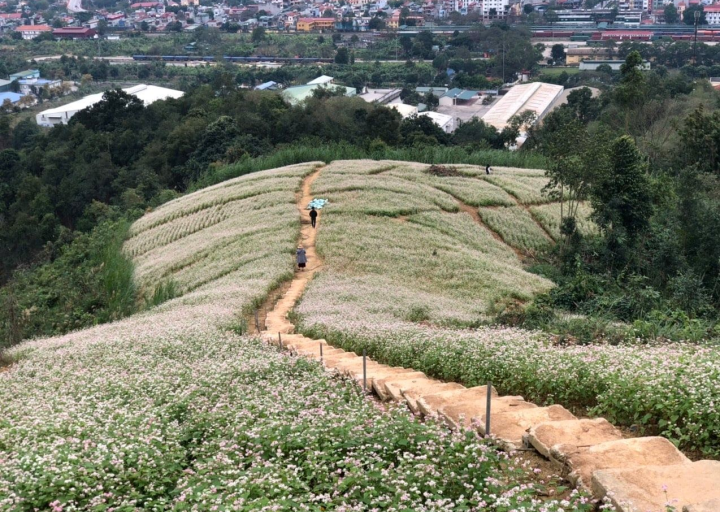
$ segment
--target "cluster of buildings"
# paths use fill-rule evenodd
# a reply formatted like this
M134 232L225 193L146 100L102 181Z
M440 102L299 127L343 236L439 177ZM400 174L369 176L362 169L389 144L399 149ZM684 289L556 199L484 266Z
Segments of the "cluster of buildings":
M285 31L312 32L340 30L345 31L369 31L377 28L400 29L406 26L421 26L436 20L446 18L454 11L463 15L475 13L485 20L524 16L529 4L536 13L544 13L552 6L552 25L559 28L588 26L601 27L605 24L630 28L654 21L661 17L665 3L674 2L681 16L684 9L695 4L704 4L707 21L711 24L720 24L720 4L712 5L713 0L619 0L611 4L602 2L592 9L584 9L582 0L426 0L408 1L400 8L389 6L387 0L259 0L255 3L231 6L223 2L210 5L200 5L200 0L174 0L142 1L133 3L124 11L111 12L103 9L94 11L90 17L85 11L70 12L71 0L67 3L69 13L59 17L62 28L55 28L39 14L33 14L25 3L21 2L16 13L0 13L0 32L15 31L25 39L32 39L47 33L58 39L89 39L99 37L99 27L116 32L124 30L148 30L152 31L179 30L191 31L201 26L220 27L226 24L234 24L246 30L259 26Z
M305 84L282 89L276 82L266 82L255 87L256 90L278 91L290 104L298 104L310 97L319 89L324 89L351 97L357 97L369 102L386 106L397 110L404 119L414 116L426 116L447 133L452 133L463 122L473 118L478 118L501 131L508 125L513 117L525 111L532 111L536 116L536 121L541 119L564 100L567 92L562 86L538 82L514 85L504 96L500 96L497 90L480 91L441 87L417 87L415 92L422 96L430 94L437 98L438 112L429 110L425 104L412 105L403 103L400 89L363 89L362 91L336 84L333 77L323 75ZM492 105L485 106L487 97Z
M39 70L35 69L30 70L25 70L9 75L7 79L0 79L0 105L3 110L7 110L14 107L26 107L31 106L37 103L37 98L44 90L47 96L64 94L73 89L69 84L65 84L60 80L50 80L41 78Z

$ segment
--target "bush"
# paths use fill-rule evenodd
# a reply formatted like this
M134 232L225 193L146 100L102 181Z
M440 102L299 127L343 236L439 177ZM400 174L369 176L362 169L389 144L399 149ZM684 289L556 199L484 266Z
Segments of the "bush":
M72 241L57 250L57 255L50 261L33 268L16 271L8 284L0 290L0 347L7 347L25 338L58 334L123 317L135 311L135 291L132 262L122 254L121 250L129 225L127 219L105 221L88 233L77 234Z

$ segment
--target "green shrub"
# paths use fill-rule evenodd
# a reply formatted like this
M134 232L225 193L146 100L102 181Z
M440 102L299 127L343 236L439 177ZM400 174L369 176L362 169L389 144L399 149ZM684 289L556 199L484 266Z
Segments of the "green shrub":
M25 338L59 334L84 327L118 319L133 313L136 309L136 292L133 280L133 264L120 250L130 224L126 219L104 221L89 233L76 233L72 241L58 249L55 257L50 261L28 269L16 271L8 284L0 289L0 347L7 347Z

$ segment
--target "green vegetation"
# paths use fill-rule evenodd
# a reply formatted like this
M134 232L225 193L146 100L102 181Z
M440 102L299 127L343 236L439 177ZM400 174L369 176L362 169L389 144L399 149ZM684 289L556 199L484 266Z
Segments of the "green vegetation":
M640 72L640 54L630 53L613 90L594 100L586 90L572 92L568 103L549 115L541 127L532 129L527 146L546 155L551 165L548 172L553 189L565 191L559 223L560 241L549 261L552 265L537 267L538 272L560 285L536 300L535 307L544 314L527 319L525 325L571 334L589 342L598 337L616 340L633 337L699 340L718 337L717 324L720 289L717 285L720 256L718 184L713 145L707 142L720 124L716 114L706 114L702 104L715 104L718 96L701 84L687 94L678 93L676 77L664 76L662 71ZM590 216L599 230L577 229L587 220L586 200L593 207ZM589 320L573 322L564 321L562 310L580 314ZM680 130L668 128L679 124Z
M65 332L124 317L136 310L135 284L133 280L133 264L120 251L130 223L121 219L103 221L90 232L73 235L64 230L62 237L71 237L71 242L64 241L56 247L54 243L46 247L48 262L34 268L15 272L11 283L0 290L0 304L5 305L0 311L0 348L4 348L26 338Z

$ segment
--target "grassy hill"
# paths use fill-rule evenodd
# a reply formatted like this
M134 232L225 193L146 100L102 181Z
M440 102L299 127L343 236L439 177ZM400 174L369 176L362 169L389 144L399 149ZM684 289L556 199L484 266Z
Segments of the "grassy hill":
M539 496L536 475L472 435L452 434L433 422L419 423L403 409L378 410L354 384L325 373L319 364L291 356L245 335L242 317L281 282L292 276L293 256L299 232L295 191L319 163L309 163L241 177L175 200L144 216L132 226L123 250L134 259L137 286L161 305L123 320L57 337L25 342L8 352L18 363L0 371L0 504L2 510L358 510L466 510L482 503L532 511L558 511L564 504ZM471 237L466 250L482 253ZM577 510L590 510L574 495ZM497 254L514 255L497 244ZM439 199L452 211L451 199Z
M500 303L527 301L553 284L523 269L526 259L557 236L558 207L539 193L545 182L541 171L500 168L491 177L475 166L440 167L392 161L338 161L327 166L313 162L243 176L177 199L144 216L131 227L123 250L134 261L136 285L160 305L124 320L58 337L28 341L8 352L18 363L0 373L0 510L103 510L109 507L131 510L225 510L319 510L441 510L469 508L481 503L531 511L568 509L568 505L539 497L533 475L471 435L449 434L435 423L419 423L399 408L383 412L364 399L356 386L324 372L319 364L289 356L244 334L244 316L291 275L299 230L296 196L303 179L321 167L312 192L331 201L320 217L318 244L325 266L308 288L295 314L300 330L359 352L364 348L378 361L414 368L444 379L477 386L491 380L500 392L522 394L532 400L582 407L617 422L664 435L683 447L717 457L720 419L713 404L720 400L719 349L679 344L565 346L540 333L480 325ZM588 508L573 501L573 510Z

